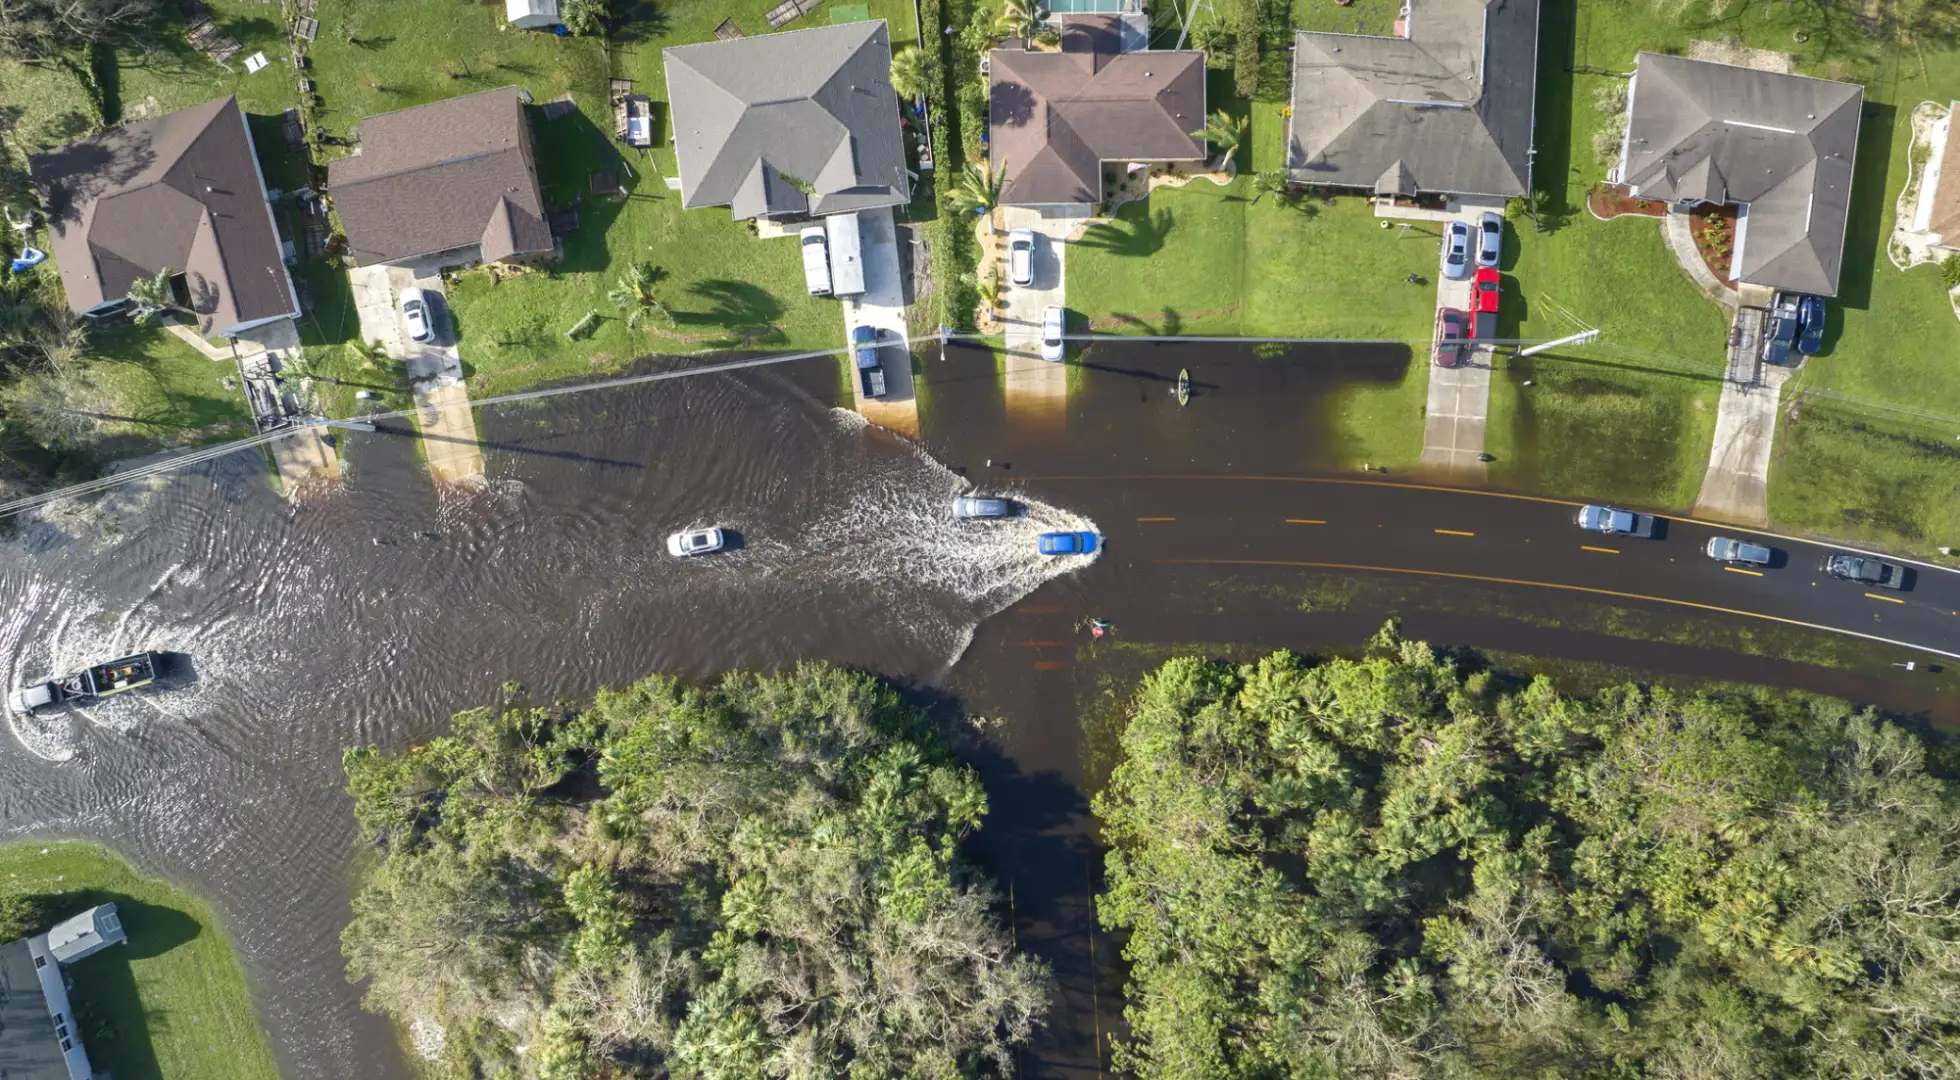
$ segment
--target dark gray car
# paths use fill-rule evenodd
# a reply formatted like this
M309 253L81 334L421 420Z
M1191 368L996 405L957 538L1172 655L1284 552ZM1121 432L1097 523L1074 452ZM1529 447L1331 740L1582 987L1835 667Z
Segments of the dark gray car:
M982 519L1011 517L1014 512L1014 503L1010 500L1000 498L969 496L962 496L955 499L953 507L954 517L964 519Z

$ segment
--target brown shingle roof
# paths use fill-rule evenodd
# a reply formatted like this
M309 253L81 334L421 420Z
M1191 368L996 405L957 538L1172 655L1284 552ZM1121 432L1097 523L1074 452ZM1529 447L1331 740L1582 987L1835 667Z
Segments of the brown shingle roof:
M1940 176L1934 192L1927 231L1941 235L1941 243L1947 247L1960 248L1960 129L1960 100L1950 104L1947 136L1942 151Z
M202 333L222 334L240 325L298 313L243 115L232 96L149 120L140 121L32 158L29 164L50 216L50 243L71 309L80 314L125 296L132 282L168 267L184 273Z
M329 189L346 232L351 254L358 265L389 262L479 245L486 262L552 248L521 102L514 87L504 87L366 118L361 125L361 153L329 164Z
M1204 54L1195 50L1118 52L1119 26L1115 16L1063 16L1061 52L1033 52L1018 48L999 48L990 54L990 151L995 167L1005 170L1002 202L1014 205L1091 204L1101 200L1101 162L1112 160L1196 160L1205 156L1202 141L1191 134L1205 126Z

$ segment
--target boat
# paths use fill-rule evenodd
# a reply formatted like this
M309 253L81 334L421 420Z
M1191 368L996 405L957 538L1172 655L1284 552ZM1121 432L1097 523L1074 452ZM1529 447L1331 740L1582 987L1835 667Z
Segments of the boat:
M1187 404L1190 396L1190 380L1188 369L1181 369L1178 378L1175 390L1175 395L1181 408Z
M86 705L103 698L152 684L156 679L161 657L158 653L144 652L92 666L79 673L24 687L11 694L10 703L16 712L28 715L69 704Z

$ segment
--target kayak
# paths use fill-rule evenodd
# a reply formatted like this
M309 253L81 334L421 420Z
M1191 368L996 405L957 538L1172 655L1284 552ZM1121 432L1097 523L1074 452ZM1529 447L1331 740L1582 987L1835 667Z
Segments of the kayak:
M1179 374L1175 392L1180 407L1187 405L1190 395L1190 381L1188 369L1183 369Z

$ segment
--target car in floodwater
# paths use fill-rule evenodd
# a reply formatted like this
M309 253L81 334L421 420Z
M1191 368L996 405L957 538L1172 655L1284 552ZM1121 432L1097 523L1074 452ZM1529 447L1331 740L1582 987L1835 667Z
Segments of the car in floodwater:
M1041 534L1037 541L1040 554L1050 556L1094 554L1097 550L1099 542L1098 535L1090 531L1058 531Z
M994 519L1012 517L1016 508L1012 500L1002 498L973 496L960 496L955 499L953 505L953 514L956 519Z
M726 546L726 534L718 526L701 529L686 530L669 535L666 544L669 554L678 557L694 557L720 551Z
M1656 520L1653 516L1615 507L1596 505L1586 505L1581 507L1576 516L1576 522L1582 529L1603 534L1652 538L1655 532Z
M1757 566L1769 566L1773 556L1772 550L1766 546L1725 536L1717 536L1710 539L1705 550L1708 557L1724 563Z
M1830 554L1823 562L1820 569L1834 577L1864 585L1896 590L1904 587L1906 571L1903 566L1872 557L1839 552Z

